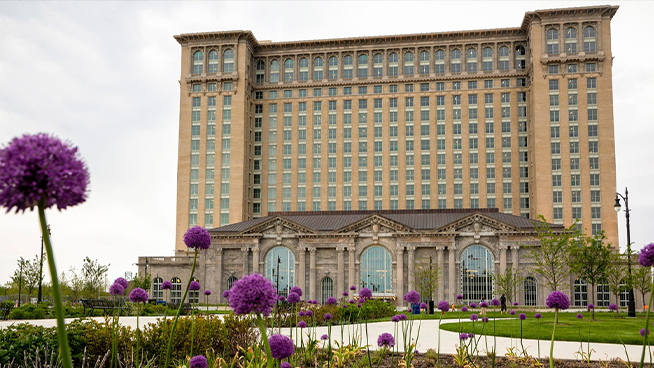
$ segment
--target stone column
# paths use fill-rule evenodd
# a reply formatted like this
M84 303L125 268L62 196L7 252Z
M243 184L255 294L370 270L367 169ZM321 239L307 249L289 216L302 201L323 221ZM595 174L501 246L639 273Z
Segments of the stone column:
M316 252L316 248L314 247L309 248L310 256L310 268L309 291L309 299L316 299L316 262L315 258Z
M444 291L444 277L443 273L444 269L444 248L445 247L441 246L436 247L437 253L437 266L441 277L439 281L437 292L437 302L444 299L445 296Z
M338 268L337 281L337 290L335 294L336 297L339 298L342 292L345 290L344 285L345 270L344 269L344 247L336 247L337 255Z
M448 257L449 255L448 264L448 279L449 301L453 303L456 299L456 285L455 266L456 268L455 260L455 256L456 246L454 240L448 248Z
M304 292L306 289L305 275L306 273L305 269L306 267L306 248L301 247L298 249L299 257L299 268L296 274L297 276L297 284ZM301 298L302 300L306 300L306 291Z
M260 273L259 269L260 263L260 259L259 254L260 256L260 251L258 247L256 248L252 248L253 256L252 264L253 268L253 273Z
M403 257L404 253L404 246L399 246L397 250L396 261L396 269L397 275L396 292L397 300L399 301L399 305L403 305L404 287L404 261Z
M507 246L503 244L500 243L499 247L500 253L500 274L502 274L505 272L506 268L506 256Z
M244 276L249 274L249 248L247 247L243 247L241 248L242 254L242 275Z
M216 249L215 262L216 276L215 274L216 279L215 284L217 287L216 293L218 297L219 302L223 302L222 292L224 291L222 284L223 276L222 264L223 252L223 248L218 248L220 249Z
M408 269L409 275L408 284L408 290L414 290L415 286L415 274L412 270L414 266L414 256L416 247L408 247Z
M355 285L358 289L359 285L356 283L355 278L356 273L355 268L355 253L356 249L354 245L352 245L348 247L348 257L349 255L348 264L348 283L350 284L345 287L349 289L350 286Z
M515 273L519 268L519 250L520 246L516 244L512 244L511 247L512 263L512 267Z

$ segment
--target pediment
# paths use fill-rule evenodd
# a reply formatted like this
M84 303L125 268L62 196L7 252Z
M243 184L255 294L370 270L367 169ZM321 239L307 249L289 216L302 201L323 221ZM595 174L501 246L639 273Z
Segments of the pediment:
M491 236L498 232L504 233L518 231L515 227L484 215L481 213L475 213L435 230L440 233L455 233L462 236L471 235L477 237L482 235L487 236Z
M411 229L402 224L376 214L373 214L363 219L343 227L334 231L336 233L357 233L364 234L371 233L375 235L382 233L407 232L413 232Z
M305 227L287 219L280 217L275 217L252 228L246 230L241 234L254 234L273 235L280 238L284 235L295 234L316 234L315 230Z

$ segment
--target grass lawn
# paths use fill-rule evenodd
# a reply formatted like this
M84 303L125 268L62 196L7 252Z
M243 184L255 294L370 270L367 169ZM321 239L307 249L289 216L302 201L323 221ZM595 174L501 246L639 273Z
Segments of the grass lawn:
M644 326L645 318L641 313L635 318L614 318L615 314L606 312L595 312L595 320L590 319L591 313L583 312L583 319L579 321L576 317L577 313L569 313L561 312L559 316L559 321L556 327L556 340L567 341L586 341L606 343L629 344L639 345L643 343L640 331ZM528 312L526 320L522 321L522 337L528 339L551 340L554 317L554 312L542 313L542 319L538 320L534 319L534 312ZM445 330L459 332L460 327L464 332L471 332L481 335L483 327L485 335L493 335L493 321L489 321L484 327L481 319L473 324L469 319L470 313L466 313L465 322L444 324L440 327ZM495 326L496 336L520 338L520 321L518 317L521 311L517 311L517 315L510 319L497 320ZM499 313L489 312L488 316L492 318L496 316L500 317ZM650 331L654 331L654 327L650 326Z

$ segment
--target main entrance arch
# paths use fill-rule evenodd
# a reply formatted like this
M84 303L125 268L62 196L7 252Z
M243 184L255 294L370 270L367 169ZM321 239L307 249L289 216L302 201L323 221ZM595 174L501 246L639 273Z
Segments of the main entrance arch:
M393 295L392 272L392 261L390 252L381 246L371 246L362 253L360 260L360 267L361 287L365 287L369 288L374 296L388 296Z
M295 286L295 261L293 252L289 248L282 246L276 246L267 253L265 264L265 277L272 281L279 295L287 296L291 287Z
M482 299L488 301L493 298L493 281L494 259L492 252L484 246L478 245L472 245L464 250L460 259L461 281L461 292L463 296L463 302L467 304L472 302L479 303Z

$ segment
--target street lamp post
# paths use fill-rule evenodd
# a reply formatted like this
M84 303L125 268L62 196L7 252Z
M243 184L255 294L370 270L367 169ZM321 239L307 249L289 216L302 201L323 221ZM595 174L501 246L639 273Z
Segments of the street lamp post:
M626 220L627 232L627 246L628 268L628 276L630 280L628 290L628 317L636 317L635 306L635 301L633 287L631 283L632 277L631 247L630 234L630 211L628 203L628 191L625 187L625 195L616 192L616 195L614 208L617 214L621 209L620 198L624 199L625 207Z
M39 281L38 294L37 298L38 302L42 302L42 289L43 269L43 254L44 250L43 249L44 247L43 236L41 236L41 247L40 260ZM50 225L48 223L47 227L48 233L50 236Z
M22 262L23 260L21 256L20 268L19 281L19 295L18 302L18 306L19 308L21 304L22 290L22 280L23 262Z

